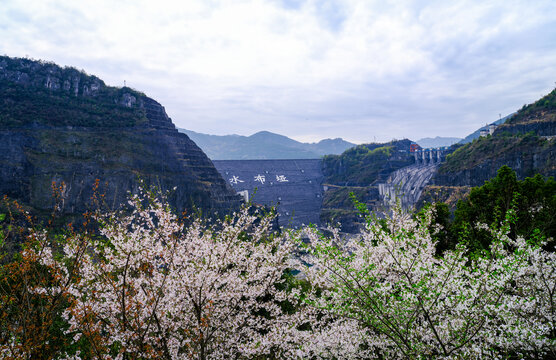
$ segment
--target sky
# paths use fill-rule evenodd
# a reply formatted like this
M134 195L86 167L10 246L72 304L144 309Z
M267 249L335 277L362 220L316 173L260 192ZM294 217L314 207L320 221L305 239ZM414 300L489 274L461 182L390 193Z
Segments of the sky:
M0 0L0 54L52 61L63 66L72 66L97 76L113 87L127 85L148 95L162 104L177 127L215 135L235 134L246 135L265 130L309 142L338 137L357 143L441 136L464 137L484 125L513 112L550 92L556 86L556 0L517 1L509 0L494 1L278 0L118 0Z

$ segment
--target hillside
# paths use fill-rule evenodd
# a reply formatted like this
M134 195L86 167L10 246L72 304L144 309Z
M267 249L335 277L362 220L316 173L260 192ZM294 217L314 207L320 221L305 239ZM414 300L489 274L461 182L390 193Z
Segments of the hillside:
M347 150L340 155L331 155L323 157L323 169L325 189L321 214L321 223L342 223L342 231L355 233L362 224L362 220L350 197L352 192L358 200L366 204L370 209L379 210L382 206L379 195L378 184L384 183L395 170L414 164L414 157L409 152L411 141L406 139L382 144L375 143L360 145Z
M230 135L219 136L200 133L184 129L177 129L189 136L207 155L211 160L250 160L273 159L317 159L324 155L333 154L340 154L345 150L356 145L339 138L333 139L324 139L317 143L304 143L296 141L285 136L265 131L258 132L250 136Z
M375 143L359 145L345 151L340 155L328 155L323 158L323 170L326 183L345 186L367 186L383 180L393 171L405 166L410 165L414 163L414 158L409 152L410 140L405 139L382 144Z
M516 171L518 177L522 179L537 173L547 176L556 176L556 89L554 91L532 104L525 106L497 128L492 135L476 139L456 149L451 155L447 156L446 162L441 166L433 181L436 185L459 186L478 186L496 175L496 171L503 165L507 165Z
M178 132L162 106L154 100L139 92L126 87L122 88L109 87L100 79L72 68L62 68L52 63L1 56L0 61L0 174L3 180L0 186L0 194L20 200L38 210L50 210L53 204L51 189L52 183L63 184L62 212L79 213L87 209L95 179L100 180L100 188L109 207L116 207L125 200L128 191L136 191L141 179L164 190L171 190L170 203L180 211L196 207L209 211L227 211L238 206L239 202L233 191L221 177L205 154L184 134Z

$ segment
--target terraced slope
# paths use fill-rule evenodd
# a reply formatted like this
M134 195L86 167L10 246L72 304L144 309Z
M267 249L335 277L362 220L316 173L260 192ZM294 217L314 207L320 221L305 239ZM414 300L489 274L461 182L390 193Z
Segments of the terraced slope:
M0 175L3 180L0 184L0 193L20 200L38 210L51 209L53 202L51 192L52 183L63 184L63 213L80 213L89 207L93 185L98 178L108 206L116 207L125 200L128 191L136 192L141 178L148 185L155 185L170 192L170 202L178 211L191 210L194 206L209 212L227 212L239 206L239 199L219 174L205 154L184 134L179 133L161 105L145 95L129 88L115 88L106 86L102 80L71 68L62 68L52 63L0 57Z

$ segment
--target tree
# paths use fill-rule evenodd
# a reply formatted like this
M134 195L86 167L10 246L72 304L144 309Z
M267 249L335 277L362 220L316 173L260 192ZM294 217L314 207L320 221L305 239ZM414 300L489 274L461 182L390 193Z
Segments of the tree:
M426 217L430 211L431 218L428 230L430 231L431 237L436 245L436 254L441 255L446 250L453 249L455 244L450 211L449 207L446 203L438 202L439 203L428 204L423 207L417 214L422 220L426 220Z
M211 225L197 219L188 226L183 225L168 207L152 195L144 194L130 198L131 212L96 216L101 223L100 238L84 234L67 237L63 251L66 260L58 262L54 256L44 257L45 265L52 265L72 279L68 292L72 295L72 301L64 316L69 325L68 331L75 339L84 338L90 346L83 356L96 359L177 358L217 359L288 353L291 349L282 329L296 325L296 317L283 311L279 303L293 299L287 288L278 286L284 282L283 275L287 270L292 244L270 232L272 218L250 215L247 209L231 217Z
M428 211L423 222L417 222L397 208L385 227L379 222L371 219L366 230L346 243L336 230L330 238L321 236L314 230L308 232L310 241L306 247L309 254L304 271L313 289L305 301L331 318L351 325L346 332L360 335L359 348L381 358L400 358L411 359L434 358L442 359L455 358L479 359L515 354L517 348L525 356L548 356L555 350L554 329L554 280L552 275L541 277L530 276L540 266L544 272L554 273L556 265L547 252L521 238L514 240L508 236L514 217L513 211L508 211L506 220L499 230L482 225L493 237L488 256L469 259L464 245L460 244L453 250L447 251L440 257L435 256L436 247L429 230L432 214ZM536 301L537 307L529 310L527 300L533 293L543 298ZM527 341L537 344L533 353ZM528 325L532 330L526 331Z
M130 208L114 213L92 215L100 222L100 229L52 233L31 228L19 259L0 268L0 354L2 358L143 359L335 359L403 358L408 359L554 358L556 350L556 254L546 250L546 241L540 230L525 238L514 233L518 227L515 196L500 225L474 224L492 238L488 251L468 256L470 250L462 243L438 255L433 220L446 214L426 211L418 218L396 209L388 219L367 218L366 230L347 240L334 228L326 237L313 228L304 229L306 238L293 231L271 232L272 216L259 216L246 209L214 224L191 218L187 226L170 211L164 200L149 192L131 197ZM298 277L292 276L292 268L302 271ZM292 252L300 250L299 257L292 258ZM3 227L1 237L10 227Z
M68 305L67 282L63 281L63 276L46 258L52 259L51 249L52 241L55 235L51 228L44 229L37 226L31 215L17 202L4 197L4 209L7 214L0 214L0 359L51 359L58 356L71 343L71 339L63 333L67 327L61 314ZM13 251L16 246L21 248L20 252Z
M490 233L483 228L474 225L479 224L486 224L498 227L504 219L509 209L514 208L519 220L511 224L510 235L514 240L519 235L526 237L534 236L534 232L538 232L548 238L556 238L556 181L552 178L544 179L539 173L535 177L517 180L516 173L507 166L502 166L498 171L497 176L480 187L473 188L467 199L459 201L455 212L451 236L454 244L458 241L459 234L467 232L470 251L481 251L487 249L493 239Z

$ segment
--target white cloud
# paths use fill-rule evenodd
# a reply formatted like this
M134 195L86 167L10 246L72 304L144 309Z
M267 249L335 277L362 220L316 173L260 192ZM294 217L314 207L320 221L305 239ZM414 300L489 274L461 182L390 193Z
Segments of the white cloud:
M135 1L7 0L0 11L0 52L13 56L27 55L81 68L102 78L110 84L122 86L123 80L163 103L177 125L197 131L220 134L233 133L247 134L261 130L276 131L299 138L341 137L359 141L386 140L393 138L443 135L464 136L486 122L494 120L499 112L510 112L550 89L556 76L553 69L556 58L556 4L552 1L521 2L517 1L418 1L320 0L241 0Z

